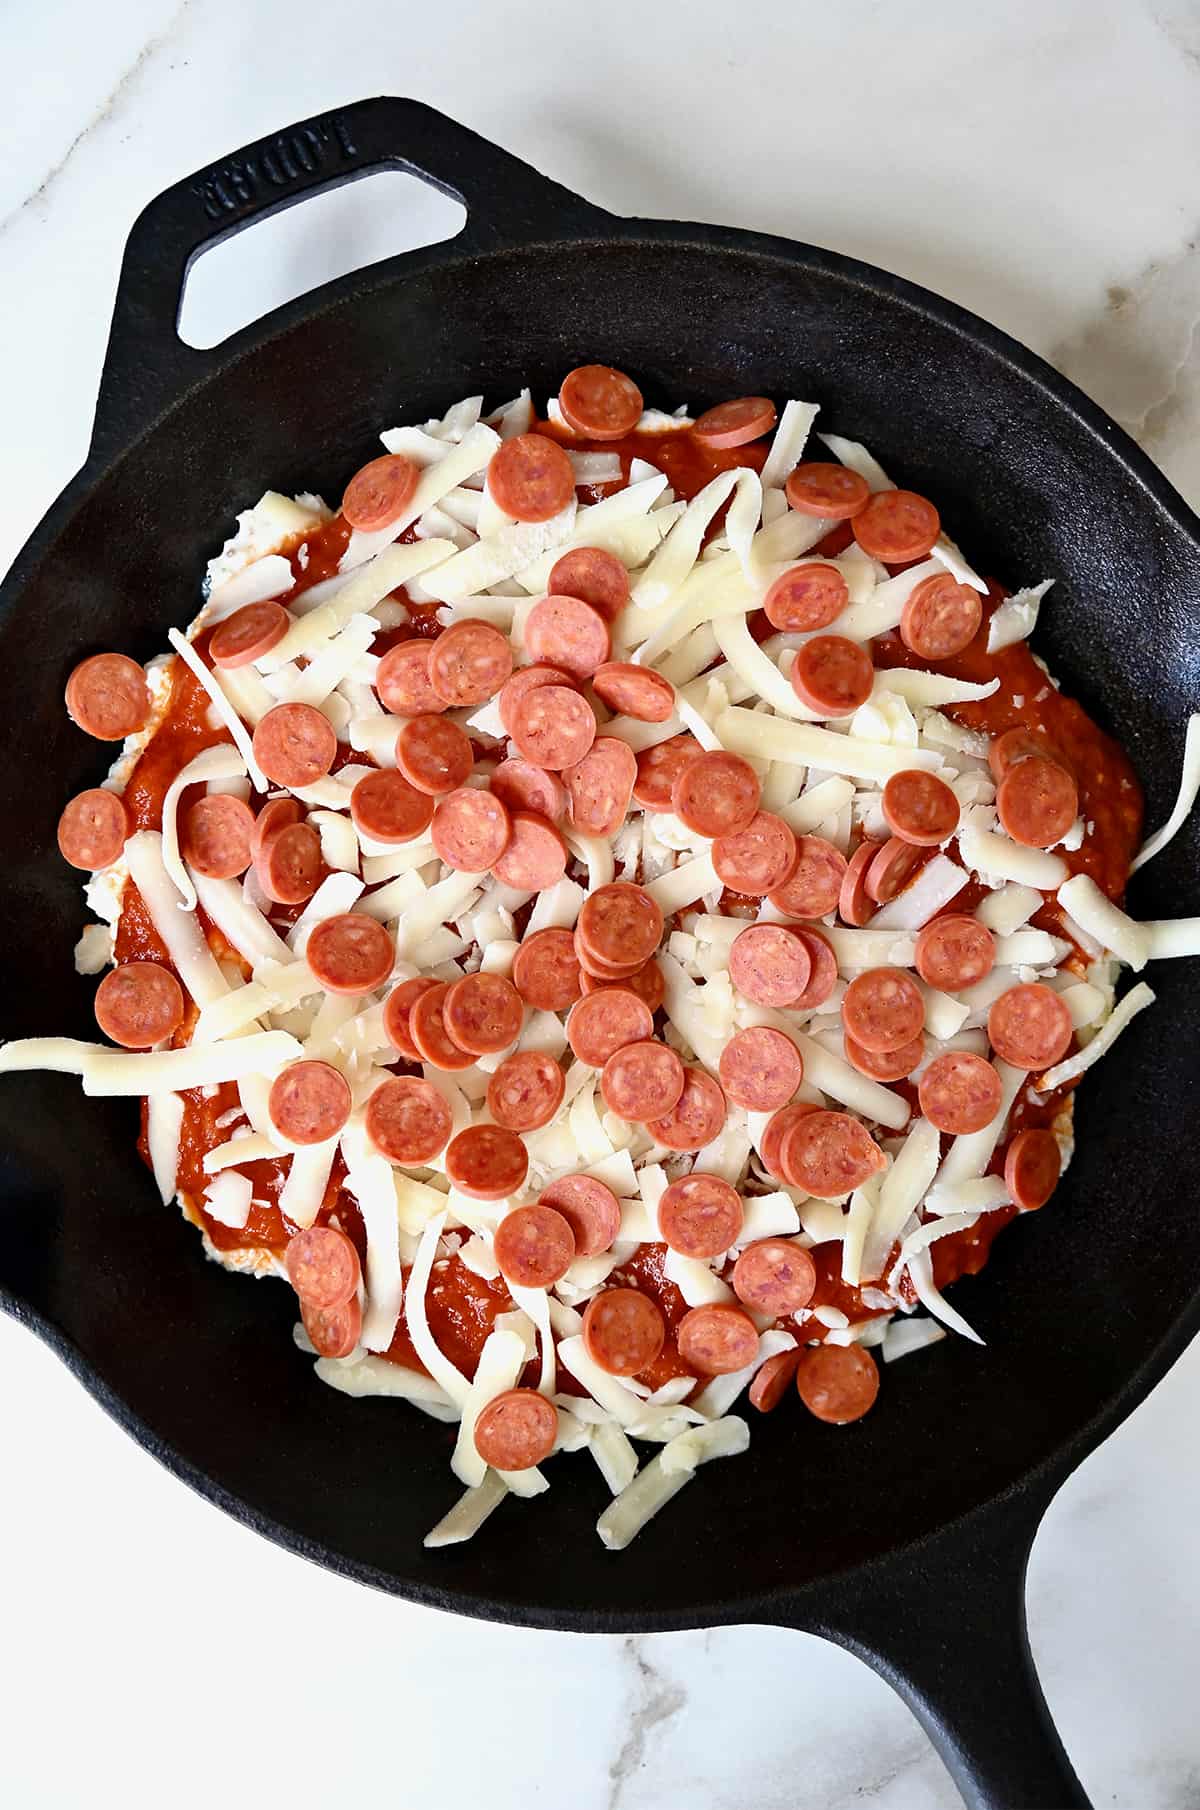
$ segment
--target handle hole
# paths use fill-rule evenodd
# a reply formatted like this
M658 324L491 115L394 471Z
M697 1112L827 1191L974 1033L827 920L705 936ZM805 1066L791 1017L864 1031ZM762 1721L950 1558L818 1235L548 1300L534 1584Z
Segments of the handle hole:
M383 168L357 180L304 197L304 205L292 205L206 249L193 263L185 284L178 324L180 339L195 349L208 350L275 308L331 280L400 253L454 238L466 222L466 210L460 203L404 171Z

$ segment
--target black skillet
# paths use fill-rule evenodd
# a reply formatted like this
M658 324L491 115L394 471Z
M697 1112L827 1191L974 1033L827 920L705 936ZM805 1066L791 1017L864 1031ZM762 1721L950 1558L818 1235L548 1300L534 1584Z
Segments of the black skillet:
M819 399L824 425L866 440L895 475L934 497L976 562L1011 584L1057 576L1039 646L1063 681L1133 753L1156 823L1174 796L1185 717L1200 695L1200 524L1136 447L1070 384L995 329L896 277L819 249L726 228L613 218L423 105L376 98L286 131L168 189L137 221L125 255L89 459L32 537L0 590L0 706L3 712L4 1034L92 1034L90 991L71 969L82 902L53 842L64 799L100 776L102 755L68 723L61 700L67 670L85 652L114 646L146 659L195 611L199 576L239 510L268 485L337 494L390 421L420 419L477 390L498 402L528 380L544 396L576 362L606 360L630 371L655 403L700 405L748 391ZM49 1342L109 1411L172 1470L253 1528L333 1570L424 1603L502 1621L611 1634L752 1621L806 1628L852 1649L885 1676L918 1714L971 1805L1007 1810L1086 1803L1048 1717L1030 1662L1023 1608L1025 1562L1039 1521L1064 1478L1142 1399L1200 1325L1200 1207L1192 1171L1200 1097L1198 969L1181 963L1159 969L1160 999L1080 1092L1077 1159L1052 1205L1003 1236L985 1273L954 1295L989 1347L951 1340L888 1371L879 1406L861 1425L838 1432L783 1410L755 1425L750 1455L711 1466L621 1557L605 1552L591 1530L606 1494L594 1468L577 1461L536 1505L510 1504L465 1548L426 1554L420 1540L457 1493L446 1463L452 1435L392 1401L350 1402L317 1383L289 1339L295 1310L284 1288L254 1287L203 1262L195 1234L160 1204L135 1153L132 1104L83 1100L73 1079L7 1075L0 1084L0 1303ZM201 248L303 195L390 164L414 172L467 204L461 235L333 282L204 353L183 346L174 329L186 268ZM1132 907L1146 917L1200 910L1195 825L1135 882Z

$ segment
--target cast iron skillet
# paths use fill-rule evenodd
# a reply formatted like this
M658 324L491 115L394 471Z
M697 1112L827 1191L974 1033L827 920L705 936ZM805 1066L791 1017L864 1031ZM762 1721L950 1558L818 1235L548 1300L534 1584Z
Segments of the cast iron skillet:
M8 725L0 829L7 898L0 958L6 1034L92 1034L90 990L71 969L81 912L76 879L54 852L54 823L66 797L100 777L102 754L68 723L61 700L67 670L84 652L113 646L147 658L195 611L198 577L239 509L268 485L338 492L389 421L421 418L476 390L498 401L529 380L544 395L575 362L607 360L629 370L654 402L703 404L748 391L819 399L823 424L865 439L896 476L929 493L977 562L1012 584L1057 575L1040 647L1065 682L1129 748L1145 781L1151 824L1170 807L1186 715L1200 692L1200 523L1115 425L1045 365L991 327L900 279L820 249L724 228L612 218L425 106L378 98L281 133L166 191L137 221L125 255L89 459L32 537L0 591L0 709ZM571 1464L537 1505L510 1504L471 1545L427 1555L420 1539L454 1498L447 1431L390 1401L350 1402L317 1383L289 1338L295 1309L284 1288L252 1286L204 1262L195 1233L159 1204L135 1152L132 1104L82 1099L75 1081L51 1075L7 1076L0 1087L0 1302L51 1344L107 1409L174 1472L252 1527L331 1569L421 1602L496 1620L609 1634L736 1622L782 1623L826 1635L874 1665L911 1704L976 1807L1086 1803L1052 1728L1031 1666L1022 1605L1026 1559L1039 1519L1070 1470L1139 1403L1200 1325L1200 1213L1191 1168L1200 1095L1198 971L1187 963L1160 970L1161 998L1081 1091L1076 1162L1052 1206L1004 1235L985 1274L955 1292L989 1349L952 1340L889 1371L877 1410L844 1432L784 1411L755 1424L751 1455L711 1466L621 1557L605 1553L591 1530L606 1494L592 1466ZM325 286L205 353L187 349L174 332L184 273L199 249L307 193L385 165L409 169L467 204L461 235ZM1195 827L1137 879L1132 907L1151 917L1199 910Z

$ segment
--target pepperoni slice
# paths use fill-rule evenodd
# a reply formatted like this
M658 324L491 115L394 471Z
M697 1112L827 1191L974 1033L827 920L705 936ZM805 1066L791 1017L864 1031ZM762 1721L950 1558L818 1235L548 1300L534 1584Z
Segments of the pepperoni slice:
M524 635L525 645L536 660L559 667L577 679L586 679L610 659L611 637L607 621L587 603L571 596L547 595L534 605L526 620Z
M658 1227L664 1241L674 1250L687 1257L702 1260L715 1258L736 1243L743 1227L744 1213L741 1197L729 1182L715 1175L694 1172L668 1185L659 1199L657 1214Z
M779 1406L794 1378L801 1354L797 1349L775 1353L766 1359L755 1374L749 1389L749 1402L760 1412L770 1412Z
M348 1121L352 1108L351 1090L344 1076L330 1064L315 1060L300 1060L283 1069L273 1082L268 1095L267 1113L276 1130L292 1144L307 1146L323 1143L336 1136Z
M812 632L829 626L847 606L849 599L848 586L840 571L832 565L816 562L806 565L798 565L781 574L771 585L762 601L769 622L777 629L786 632Z
M575 1175L561 1178L547 1186L539 1197L539 1204L555 1208L566 1220L574 1233L576 1257L595 1256L608 1249L619 1235L621 1214L620 1204L611 1189L593 1177Z
M1020 1131L1011 1141L1005 1154L1004 1173L1005 1184L1016 1205L1023 1211L1037 1210L1045 1204L1057 1185L1061 1170L1061 1154L1057 1141L1052 1132L1037 1127Z
M915 947L915 965L921 977L928 985L953 993L974 985L990 974L995 962L996 944L992 932L976 918L965 914L952 914L932 919L918 934Z
M113 969L101 981L94 999L95 1017L102 1032L113 1042L130 1049L148 1049L164 1041L182 1024L185 1010L184 994L176 977L166 968L154 963L138 961L124 964Z
M509 1130L524 1133L539 1129L552 1121L562 1103L565 1092L565 1079L560 1065L545 1051L528 1050L513 1054L500 1063L488 1083L486 1099L493 1121Z
M611 625L630 598L630 583L627 569L613 553L594 547L582 547L570 550L557 561L551 570L547 583L547 594L576 597L588 604Z
M767 1025L738 1030L722 1049L718 1070L721 1086L729 1100L745 1109L758 1112L773 1112L784 1106L793 1096L803 1079L803 1061L794 1043L782 1032Z
M644 1000L631 990L616 985L585 996L574 1006L567 1024L567 1039L576 1058L591 1067L601 1070L613 1054L624 1045L651 1039L653 1030L653 1014Z
M598 837L611 837L623 826L629 807L637 769L635 755L625 742L615 737L602 735L597 737L583 759L563 770L563 779L569 793L571 821L582 834Z
M685 1067L684 1086L678 1101L668 1113L647 1123L646 1129L658 1144L677 1151L697 1151L703 1149L718 1136L724 1124L727 1111L725 1096L717 1082L699 1067Z
M445 997L450 987L445 983L436 983L411 1000L408 1017L408 1033L420 1059L443 1071L457 1072L473 1065L474 1057L454 1042L446 1028L443 1012Z
M273 782L290 790L311 785L330 772L337 750L336 734L328 719L313 706L301 703L286 703L275 706L262 717L254 730L252 744L255 758L263 773Z
M656 960L650 960L631 975L616 979L594 976L580 965L580 978L584 995L608 988L619 987L628 988L646 1003L653 1015L662 1004L665 992L665 983L661 968Z
M298 1231L289 1239L284 1258L286 1271L296 1293L313 1309L329 1311L342 1306L356 1294L361 1281L361 1266L355 1246L346 1233L333 1226L320 1225Z
M794 926L793 933L804 945L810 956L811 972L808 984L801 995L792 1002L792 1009L799 1011L815 1011L828 1000L834 990L838 977L837 960L832 947L827 938L819 932L806 926Z
M950 786L934 774L920 769L908 769L892 775L886 782L882 796L882 813L893 833L910 844L922 847L935 847L947 840L958 827L960 812L958 800Z
M692 1371L701 1375L731 1374L752 1364L758 1350L758 1333L753 1321L739 1308L722 1304L705 1304L686 1312L676 1329L676 1340L681 1361Z
M711 851L713 866L724 886L746 895L761 896L785 885L795 866L798 858L796 837L784 820L772 813L758 811L744 830L714 840Z
M767 397L748 396L727 401L704 411L694 423L692 430L693 438L705 446L722 450L735 448L763 437L774 429L777 418L775 406Z
M606 662L595 671L592 681L595 693L613 712L620 712L641 721L656 723L666 721L675 709L675 688L664 676L646 667L632 663Z
M925 850L913 842L894 836L872 857L865 874L865 889L869 898L880 906L899 895L927 858Z
M871 493L866 480L858 473L837 463L810 461L797 465L788 478L785 487L787 501L791 508L801 513L837 521L849 520L859 515L869 502Z
M819 635L804 643L796 652L790 674L793 691L805 706L825 717L837 718L849 715L869 699L874 684L874 670L869 653L858 643L838 635Z
M601 1072L601 1092L606 1106L624 1120L644 1123L661 1118L675 1106L683 1092L685 1081L684 1065L676 1052L668 1046L654 1040L644 1040L624 1046L611 1056Z
M666 1324L661 1310L651 1298L638 1290L626 1287L605 1288L589 1302L584 1314L582 1333L586 1352L601 1369L612 1375L633 1377L654 1363L660 1354L666 1339Z
M857 927L865 926L874 915L875 907L867 886L868 872L877 855L883 852L883 845L870 841L863 841L851 856L844 873L838 895L838 913L846 924Z
M408 720L399 731L396 744L397 765L403 777L420 792L434 796L454 790L465 784L473 769L473 753L469 738L458 725L440 715L424 714Z
M92 656L76 666L68 678L65 695L66 709L76 725L96 739L107 741L121 740L143 728L150 715L151 701L142 666L126 656L114 652Z
M905 645L920 658L934 662L948 659L964 651L978 632L982 619L981 598L974 588L958 582L950 572L929 576L915 587L901 609L900 636Z
M737 1258L730 1280L738 1299L751 1310L777 1319L793 1314L808 1306L816 1287L817 1277L816 1266L808 1251L791 1239L775 1236L761 1239L747 1246Z
M702 752L682 766L672 785L671 806L683 823L697 834L713 838L734 834L748 827L759 809L761 790L758 778L748 761L738 755L719 750Z
M516 812L511 818L511 833L502 855L492 863L492 872L502 883L527 892L544 891L555 885L565 872L568 852L562 836L552 823L532 812Z
M572 933L564 928L554 927L536 932L525 938L514 959L512 975L514 984L526 1004L538 1011L561 1012L570 1008L581 995L580 969Z
M487 487L497 507L517 520L528 523L542 522L557 516L575 500L575 473L566 452L554 441L536 434L524 434L505 441L492 457L487 470Z
M634 799L646 809L662 812L671 811L674 785L686 767L703 753L700 746L689 733L682 733L641 751L636 757L637 771L633 791Z
M547 1288L562 1278L575 1256L575 1240L570 1224L554 1207L536 1204L516 1208L505 1215L494 1233L494 1254L502 1273L509 1283L519 1287Z
M560 686L573 690L576 683L570 674L550 665L539 663L519 669L505 682L499 694L498 703L499 714L506 733L512 736L518 710L530 691L549 686Z
M511 676L513 664L512 651L507 638L489 622L466 618L445 630L432 644L429 666L430 683L445 704L458 709L482 704L497 693Z
M919 1081L918 1096L922 1114L939 1131L953 1136L973 1134L990 1124L999 1110L1002 1093L1000 1077L995 1068L982 1057L963 1051L947 1051L931 1061Z
M494 973L476 972L452 983L443 1003L443 1015L447 1032L460 1047L475 1055L500 1053L514 1043L520 1033L525 1009L520 994L509 979Z
M483 873L491 870L502 855L510 840L512 820L502 800L485 788L464 787L438 802L432 818L431 833L434 846L439 858L457 871Z
M840 1199L855 1190L886 1165L885 1157L862 1123L845 1112L820 1110L791 1123L781 1143L780 1161L788 1180L817 1198Z
M989 1012L987 1029L990 1043L997 1056L1017 1068L1033 1071L1049 1068L1064 1056L1071 1042L1073 1027L1069 1010L1061 996L1039 982L1013 986L995 1001Z
M95 871L108 866L121 854L130 829L128 815L122 797L104 788L93 788L83 792L70 801L60 817L57 830L58 848L64 859L76 868Z
M760 924L748 927L736 937L730 950L729 971L733 983L743 995L759 1004L776 1008L790 1005L806 990L811 974L811 959L806 945L785 926Z
M304 808L298 800L289 797L272 799L263 805L255 818L251 836L251 854L253 862L258 863L268 843L278 831L304 821Z
M556 774L523 758L511 757L501 762L492 774L489 783L492 792L510 812L531 811L557 823L564 815L567 805L567 793Z
M1048 849L1060 841L1070 828L1078 812L1078 790L1073 776L1058 762L1031 754L1012 766L997 788L996 805L1001 824L1010 837L1021 845Z
M800 1358L796 1373L797 1390L806 1408L818 1419L832 1425L845 1425L862 1418L873 1405L879 1390L879 1371L869 1353L857 1345L837 1346L823 1344L805 1350Z
M266 600L244 605L215 627L210 640L209 650L214 666L222 670L234 669L250 664L270 651L286 634L291 622L290 616L278 602Z
M518 1192L525 1182L528 1166L528 1159L524 1143L518 1134L504 1127L482 1124L469 1128L458 1134L447 1147L445 1159L446 1172L453 1186L471 1197L488 1200L501 1199ZM496 1258L503 1268L499 1229L496 1235Z
M383 1029L390 1045L409 1061L418 1062L422 1060L421 1054L412 1040L410 1026L410 1015L412 1007L421 995L439 984L427 977L416 977L402 982L390 992L384 1004L383 1015Z
M865 507L854 519L854 536L860 547L871 556L887 564L901 564L924 558L929 554L940 533L940 517L934 505L918 494L906 490L894 489L873 493Z
M794 1124L819 1109L816 1105L806 1102L794 1102L774 1113L763 1132L760 1147L760 1154L763 1165L774 1179L782 1182L789 1181L782 1164L782 1148L784 1140Z
M399 454L386 454L369 462L352 477L343 494L341 513L352 528L365 532L372 532L388 526L401 515L411 500L419 479L419 468L410 458Z
M412 717L440 713L447 708L446 702L434 688L430 674L433 643L422 639L412 639L392 647L380 658L375 677L375 689L386 710L399 715Z
M796 860L786 879L768 889L771 904L788 916L809 919L823 918L837 907L847 872L847 860L832 843L818 836L808 835L796 839Z
M594 440L613 440L621 438L635 431L643 410L642 393L629 377L620 371L606 365L592 364L575 368L566 375L560 388L558 402L564 419L575 432Z
M610 985L617 984L624 985L631 976L639 972L642 964L614 964L596 957L582 941L577 928L574 934L576 951L581 970L581 976L590 976L593 980Z
M305 958L310 970L326 991L341 995L361 995L379 988L389 977L395 962L395 945L384 924L363 913L349 912L325 918L312 927L305 948Z
M390 769L379 769L364 776L352 789L350 804L352 820L361 833L377 843L402 844L419 838L429 829L435 814L434 801L428 793L413 786L401 771Z
M843 1034L843 1046L846 1059L859 1072L871 1079L886 1084L905 1078L919 1066L924 1057L925 1049L924 1037L920 1036L892 1051L882 1052L868 1050L847 1033Z
M512 1388L492 1398L480 1412L476 1420L473 1436L477 1453L492 1469L509 1472L524 1471L536 1466L553 1453L558 1431L558 1413L554 1403L533 1388Z
M1019 727L1011 729L996 737L990 742L987 757L990 770L997 784L1005 778L1010 768L1019 761L1031 756L1050 757L1051 751L1044 741L1027 730Z
M616 968L639 967L655 953L662 937L664 924L661 908L644 888L630 882L612 882L590 893L582 905L577 926L577 934L584 949L602 963Z
M367 1102L364 1127L372 1144L388 1161L405 1166L422 1167L433 1161L446 1146L452 1131L452 1112L448 1100L434 1085L422 1079L406 1076L390 1078L375 1088Z
M356 1295L350 1300L332 1309L315 1308L302 1298L300 1302L301 1319L309 1339L318 1355L330 1359L347 1357L353 1352L361 1339L362 1309Z
M209 794L198 799L188 810L182 826L181 851L187 864L201 875L218 879L232 878L244 873L251 863L255 818L247 803L235 796L227 794Z
M924 1000L916 984L903 969L881 966L859 974L848 984L841 1008L844 1029L856 1043L871 1051L885 1053L897 1049L919 1037L924 1027Z
M558 770L571 767L586 756L596 737L596 718L591 705L567 683L559 684L542 684L527 691L513 711L510 733L513 742L521 754L540 768Z
M277 903L289 905L306 902L313 895L320 881L323 867L319 833L308 822L296 822L274 832L263 841L255 865L256 876L267 897Z

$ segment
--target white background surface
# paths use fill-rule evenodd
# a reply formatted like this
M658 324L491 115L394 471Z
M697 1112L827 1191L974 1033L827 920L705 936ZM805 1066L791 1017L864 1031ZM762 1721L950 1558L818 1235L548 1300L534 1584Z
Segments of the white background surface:
M298 0L11 0L0 12L0 61L8 74L0 185L1 563L6 563L84 455L123 235L142 204L167 183L269 131L373 91L407 92L434 103L611 209L754 226L835 247L916 278L1009 329L1090 389L1200 503L1200 253L1200 7L1192 3L998 5L609 0L601 7L472 0L453 8ZM958 1802L924 1737L892 1693L854 1660L807 1637L754 1628L626 1641L543 1635L452 1621L345 1584L261 1542L187 1492L114 1429L51 1356L10 1322L0 1321L4 1639L0 1640L0 1797L17 1810L284 1803L399 1803L406 1810L572 1804L573 1810L932 1809ZM1200 1798L1195 1682L1200 1658L1200 1349L1194 1347L1152 1398L1065 1487L1036 1542L1029 1592L1033 1644L1062 1736L1097 1804L1131 1810L1190 1810ZM386 210L350 189L334 224L296 209L282 238L197 278L192 297L200 332L359 261L448 230L442 206L399 183ZM511 1755L512 1687L520 1679L522 1745Z

